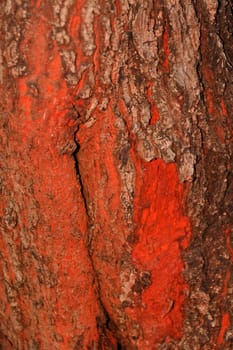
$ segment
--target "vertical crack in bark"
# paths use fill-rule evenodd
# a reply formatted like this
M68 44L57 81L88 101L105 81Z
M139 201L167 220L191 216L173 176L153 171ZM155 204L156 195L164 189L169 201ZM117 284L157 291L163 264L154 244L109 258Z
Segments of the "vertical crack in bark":
M85 195L85 191L81 174L80 173L79 164L78 160L77 155L80 149L80 145L79 145L76 140L75 142L77 146L77 147L73 154L72 155L74 160L76 173L78 181L79 181L80 186L80 190L83 201L83 202L85 209L87 217L89 218L88 208L86 196Z
M99 346L104 349L123 349L122 345L121 345L119 337L115 333L116 327L113 322L103 303L101 299L100 284L91 255L89 240L89 230L91 217L90 216L88 206L88 201L87 197L85 193L85 188L80 169L78 157L78 153L80 149L80 144L76 140L75 136L78 132L78 129L74 134L74 139L77 146L76 150L72 154L74 160L77 179L79 183L80 187L80 192L82 197L83 203L87 217L88 222L87 229L87 236L85 240L89 258L90 260L94 276L95 286L97 297L102 314L101 316L102 318L97 317L96 319L97 327L99 331ZM109 339L109 334L113 339L113 343L112 345Z

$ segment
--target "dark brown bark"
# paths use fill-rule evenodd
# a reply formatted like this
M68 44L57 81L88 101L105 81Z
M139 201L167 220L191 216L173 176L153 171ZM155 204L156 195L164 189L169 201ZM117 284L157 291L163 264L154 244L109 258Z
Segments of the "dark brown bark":
M0 73L1 107L0 116L1 168L0 189L1 193L0 280L0 343L3 350L92 349L133 349L230 350L233 346L232 263L233 259L232 236L233 210L232 159L232 139L233 79L232 6L229 1L204 0L200 1L86 0L22 1L3 0L0 5L1 42L0 47Z

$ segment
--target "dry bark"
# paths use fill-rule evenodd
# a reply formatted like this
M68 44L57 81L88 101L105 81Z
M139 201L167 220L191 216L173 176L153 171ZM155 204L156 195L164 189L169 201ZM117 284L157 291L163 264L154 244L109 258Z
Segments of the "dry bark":
M0 4L0 83L1 95L0 116L1 166L0 189L1 193L0 280L0 348L18 350L81 349L230 350L233 346L232 263L233 259L232 204L233 199L232 170L232 134L233 84L232 5L228 0L158 0L45 0L2 0Z

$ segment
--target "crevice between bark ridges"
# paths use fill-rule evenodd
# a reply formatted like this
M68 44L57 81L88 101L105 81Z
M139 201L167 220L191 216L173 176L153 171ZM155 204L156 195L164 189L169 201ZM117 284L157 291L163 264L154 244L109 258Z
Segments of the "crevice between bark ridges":
M88 222L87 229L87 237L83 240L85 240L88 253L91 264L93 271L96 291L99 304L102 315L100 317L96 317L97 328L99 331L99 349L106 350L104 349L115 350L124 350L120 340L116 333L116 327L110 317L101 299L100 290L100 285L95 267L92 259L91 248L91 243L88 236L89 234L89 228L91 224L91 218L89 213L88 204L88 200L85 191L86 191L80 170L78 155L81 145L77 141L77 137L78 129L74 134L74 139L77 146L76 150L72 154L74 161L77 180L80 186L80 191ZM110 337L112 340L111 342Z

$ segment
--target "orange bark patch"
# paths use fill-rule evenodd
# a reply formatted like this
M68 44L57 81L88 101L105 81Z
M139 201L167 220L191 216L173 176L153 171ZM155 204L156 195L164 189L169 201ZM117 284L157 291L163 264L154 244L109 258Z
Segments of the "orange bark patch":
M218 124L215 128L215 132L221 142L224 143L225 141L225 137L226 135L223 127L219 125Z
M221 327L217 340L217 345L221 345L224 341L224 336L228 327L229 327L230 323L229 313L224 313L222 317L221 323Z
M121 4L119 0L115 0L116 13L118 17L119 16L121 12Z
M222 293L222 297L225 297L227 295L229 280L230 282L231 273L229 269L226 271L226 275L225 277L223 289Z
M207 89L206 92L206 97L207 101L208 111L211 116L212 113L213 115L215 110L214 108L214 104L213 97L212 93L210 89Z
M222 97L221 103L221 107L224 117L228 118L226 117L228 116L227 109L226 108L224 99Z
M139 241L133 252L133 257L136 264L143 270L149 270L152 274L152 285L144 291L142 298L144 307L139 310L141 323L145 325L146 339L150 339L152 332L157 340L160 340L168 334L172 337L178 338L182 335L183 320L182 307L185 297L185 293L187 286L182 276L183 266L181 255L181 246L187 246L190 236L190 228L188 218L184 216L183 212L184 192L183 186L179 182L176 166L173 164L167 164L161 160L157 160L150 163L138 163L137 176L137 192L135 200L135 219L138 229ZM128 310L129 314L134 311Z
M169 56L170 52L169 47L168 32L167 25L166 23L165 28L163 35L163 46L165 57L164 61L163 61L162 65L166 72L169 72Z

